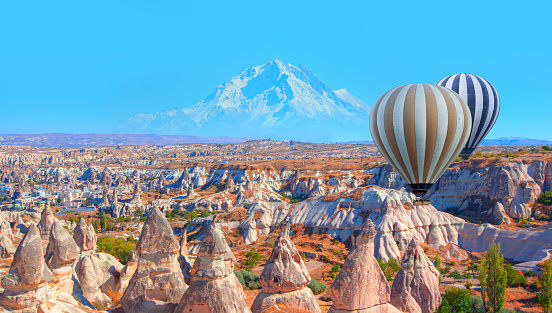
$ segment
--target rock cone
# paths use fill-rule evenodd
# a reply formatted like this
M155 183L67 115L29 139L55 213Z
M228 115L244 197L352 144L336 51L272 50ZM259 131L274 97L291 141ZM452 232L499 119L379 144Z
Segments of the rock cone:
M80 253L80 249L69 233L63 227L60 222L56 221L52 226L48 245L46 250L45 259L46 262L51 269L56 269L60 267L72 264Z
M417 239L413 238L409 244L401 264L401 269L394 279L391 291L392 304L398 308L405 312L415 312L432 313L436 311L441 303L441 296L439 290L439 273L433 264L425 254ZM410 298L414 299L420 310L417 310L414 305L409 304L412 302Z
M74 230L73 234L73 238L81 250L82 252L93 251L96 249L97 238L94 230L91 224L87 225L85 220L82 217L77 224Z
M368 218L361 231L355 239L355 246L351 249L341 270L330 288L330 295L334 304L328 312L379 312L401 312L388 303L390 299L390 287L374 255L374 238L376 234L373 223Z
M4 234L0 234L0 258L7 258L11 257L15 253L16 249L11 239L9 238Z
M38 225L38 229L40 230L40 235L45 238L49 237L52 226L55 220L55 218L49 206L45 206L47 207L42 211L40 221Z
M236 313L251 312L245 301L245 296L242 287L233 272L233 266L235 259L226 242L222 231L211 224L208 229L202 242L199 248L198 254L193 266L191 282L190 286L183 296L175 312L180 313L189 312L202 313L206 312L215 313Z
M155 206L150 212L142 230L136 249L138 261L136 269L121 299L125 312L172 312L178 303L187 288L180 267L178 260L180 246L170 225L163 214Z
M15 252L13 262L7 275L3 277L1 281L4 291L0 297L0 305L9 310L29 310L31 313L39 305L51 298L50 289L47 282L51 280L52 274L44 262L42 244L39 230L35 225L31 225L22 241Z
M276 241L270 258L267 262L260 277L260 283L263 289L257 296L252 306L252 313L261 312L269 308L285 305L299 309L308 312L321 312L320 308L311 290L307 285L311 279L301 256L295 247L289 235L290 225L287 221L280 224L279 235Z

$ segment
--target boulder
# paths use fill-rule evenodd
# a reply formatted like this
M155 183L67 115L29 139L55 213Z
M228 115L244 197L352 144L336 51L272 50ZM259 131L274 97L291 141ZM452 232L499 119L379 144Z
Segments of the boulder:
M77 224L73 232L73 238L77 245L78 245L82 252L95 251L96 247L97 239L94 229L91 224L87 225L85 220L82 217Z
M401 263L401 269L394 279L391 291L392 304L404 312L421 312L415 306L409 305L411 302L410 298L414 299L423 313L432 313L436 311L441 303L441 296L439 290L439 278L440 274L433 264L425 254L417 239L413 238L406 251Z
M264 268L260 277L260 281L263 291L257 295L251 309L253 313L262 312L270 308L285 305L307 312L321 312L320 308L311 290L307 286L311 279L301 256L295 247L289 235L290 227L289 222L285 221L279 226L279 235L276 241L271 255Z
M245 295L241 285L233 272L233 266L235 259L227 243L221 230L211 224L208 229L202 242L198 250L198 254L191 271L192 275L190 287L185 292L175 312L180 313L188 312L235 313L251 312L245 300Z
M155 206L150 212L144 225L136 247L137 261L136 269L125 291L121 300L125 312L172 312L179 302L187 287L178 260L180 247L171 227L165 217Z
M376 234L373 223L368 219L364 224L362 229L354 240L355 246L351 249L343 266L330 288L329 292L334 304L329 312L400 312L395 308L388 304L390 297L390 288L385 276L380 267L374 255L374 238Z

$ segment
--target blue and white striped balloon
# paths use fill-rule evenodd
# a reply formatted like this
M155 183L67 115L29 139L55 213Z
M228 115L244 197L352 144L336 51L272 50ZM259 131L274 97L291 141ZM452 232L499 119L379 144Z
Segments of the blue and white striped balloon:
M451 75L440 80L437 84L452 90L459 94L469 108L472 119L472 126L470 136L465 146L460 155L466 161L474 150L482 141L496 122L500 108L500 100L497 92L493 85L486 80L478 76L471 74L462 73Z

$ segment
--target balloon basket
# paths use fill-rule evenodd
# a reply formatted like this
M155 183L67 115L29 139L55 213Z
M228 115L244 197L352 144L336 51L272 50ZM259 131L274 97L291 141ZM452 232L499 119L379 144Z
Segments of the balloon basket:
M416 198L413 202L414 205L429 205L430 203L431 202L427 199L420 198Z

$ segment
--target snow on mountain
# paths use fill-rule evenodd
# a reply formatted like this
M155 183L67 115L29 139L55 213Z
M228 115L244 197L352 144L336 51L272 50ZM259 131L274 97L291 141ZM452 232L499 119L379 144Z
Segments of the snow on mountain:
M370 137L368 124L369 106L344 89L334 91L312 72L302 65L296 66L276 59L263 65L245 68L236 76L217 88L211 95L187 108L144 114L138 114L129 119L124 126L134 128L139 132L209 136L234 136L238 137L307 140L328 142L350 140L365 140Z

